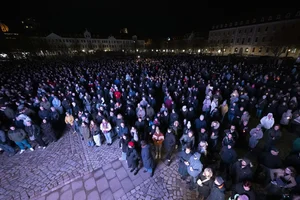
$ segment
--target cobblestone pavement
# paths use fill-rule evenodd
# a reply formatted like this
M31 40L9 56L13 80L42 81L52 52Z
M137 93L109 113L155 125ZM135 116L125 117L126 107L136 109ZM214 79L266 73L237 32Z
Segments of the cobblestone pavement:
M149 200L168 199L196 199L196 192L189 190L186 183L181 180L177 172L178 166L178 162L173 162L168 168L162 161L158 164L154 177L150 178L150 175L142 170L135 176L127 169L126 162L117 160L122 153L118 147L118 142L114 142L112 146L103 145L99 148L93 147L89 147L82 141L78 135L67 133L58 142L50 144L45 150L37 149L33 152L27 151L21 155L17 154L9 158L4 155L0 155L0 199L11 200L25 200L29 199L38 200L67 200L77 199L82 200L86 199L90 200L103 199L107 200L112 199L145 199ZM283 150L281 153L283 157L289 152L293 139L297 136L284 132L282 140L278 145ZM259 191L262 189L255 188Z
M27 150L22 154L17 154L12 157L6 157L4 154L0 155L0 199L11 200L16 200L20 199L25 200L44 194L87 174L117 159L121 153L121 152L116 143L109 147L105 145L98 148L94 147L88 147L81 139L78 135L67 133L56 143L52 143L44 150L36 148L34 152Z
M126 161L115 160L111 163L106 165L99 169L76 180L49 194L37 199L38 200L86 200L133 200L137 199L144 200L157 200L196 199L196 191L191 191L187 188L187 184L180 179L178 173L171 173L179 168L176 161L168 167L162 162L159 163L154 176L151 178L149 173L144 173L142 168L136 176L133 175L127 167Z

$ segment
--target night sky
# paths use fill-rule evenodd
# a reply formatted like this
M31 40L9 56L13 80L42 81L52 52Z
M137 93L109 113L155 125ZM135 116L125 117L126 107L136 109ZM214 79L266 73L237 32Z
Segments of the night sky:
M82 33L86 28L93 33L98 33L104 36L113 35L117 35L122 27L127 27L130 35L136 34L143 38L155 38L181 35L193 31L197 31L206 34L213 24L217 24L234 19L247 18L251 19L256 16L275 14L292 9L296 6L289 6L292 8L249 8L240 8L236 5L226 5L216 8L216 5L201 5L201 1L178 1L185 5L182 5L173 1L118 1L90 0L74 1L64 0L28 1L20 0L19 9L17 9L13 1L10 4L9 9L5 9L5 16L2 11L0 20L20 20L26 17L34 17L41 25L44 28L57 33Z

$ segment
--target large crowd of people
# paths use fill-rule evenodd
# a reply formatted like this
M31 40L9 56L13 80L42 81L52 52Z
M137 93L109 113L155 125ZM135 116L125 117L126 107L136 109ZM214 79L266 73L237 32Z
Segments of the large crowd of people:
M259 199L253 185L259 183L264 187L267 195L280 196L285 195L290 196L299 192L300 154L300 141L299 137L294 141L292 151L285 159L280 158L278 144L282 138L282 131L300 134L300 80L298 68L292 66L267 64L249 64L244 61L234 63L217 61L216 59L187 56L179 56L142 59L107 59L88 61L24 61L20 63L1 63L0 80L0 101L1 115L0 148L9 156L13 156L18 150L21 155L27 149L33 151L37 148L45 149L49 143L56 142L63 134L78 134L89 148L97 148L117 142L122 151L119 160L126 160L131 172L135 175L143 168L145 173L155 174L156 163L161 159L168 165L178 160L178 173L189 185L189 189L198 191L199 199L218 200L225 200L225 191L231 190L230 199L240 200ZM253 166L253 162L257 163L256 171ZM66 124L67 131L61 129Z

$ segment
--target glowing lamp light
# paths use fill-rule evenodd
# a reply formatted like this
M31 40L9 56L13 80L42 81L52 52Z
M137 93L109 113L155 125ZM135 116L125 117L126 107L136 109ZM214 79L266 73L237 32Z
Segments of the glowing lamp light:
M152 49L152 53L154 50L155 49Z
M157 48L156 51L157 52L158 52Z
M174 52L174 50L171 51Z
M104 51L105 52L107 52L106 48Z
M199 53L202 51L199 49L198 52Z
M85 52L85 49L82 49L82 52Z
M140 49L136 49L137 53L139 50Z
M185 50L182 50L182 52L185 52Z
M137 58L139 59L140 57L138 54Z
M221 53L221 50L219 48L218 53Z
M165 50L162 51L165 52Z

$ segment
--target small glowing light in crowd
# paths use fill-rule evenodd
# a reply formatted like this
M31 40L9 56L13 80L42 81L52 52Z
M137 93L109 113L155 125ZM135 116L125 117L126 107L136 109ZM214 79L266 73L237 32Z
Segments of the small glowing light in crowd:
M288 52L292 51L290 50L292 49L288 49Z
M138 54L137 58L139 59L140 57Z
M185 52L185 50L181 50L184 52Z
M226 52L226 49L224 47L223 51Z
M171 51L174 52L174 50Z
M248 52L249 50L247 47L245 51Z
M169 36L167 40L170 41L170 37Z
M105 48L104 52L108 51L106 50Z
M155 49L152 49L152 53L154 50Z
M157 52L158 52L157 48L156 51Z
M137 53L139 50L140 49L136 49Z
M199 53L202 51L199 49L198 52Z
M28 28L28 26L25 27Z
M219 48L218 53L221 53L221 50Z
M165 52L164 48L163 51L164 52Z
M124 49L121 51L124 52Z
M85 49L82 49L82 52L85 52Z
M5 58L7 57L7 54L2 53L1 55L0 53L0 57Z

